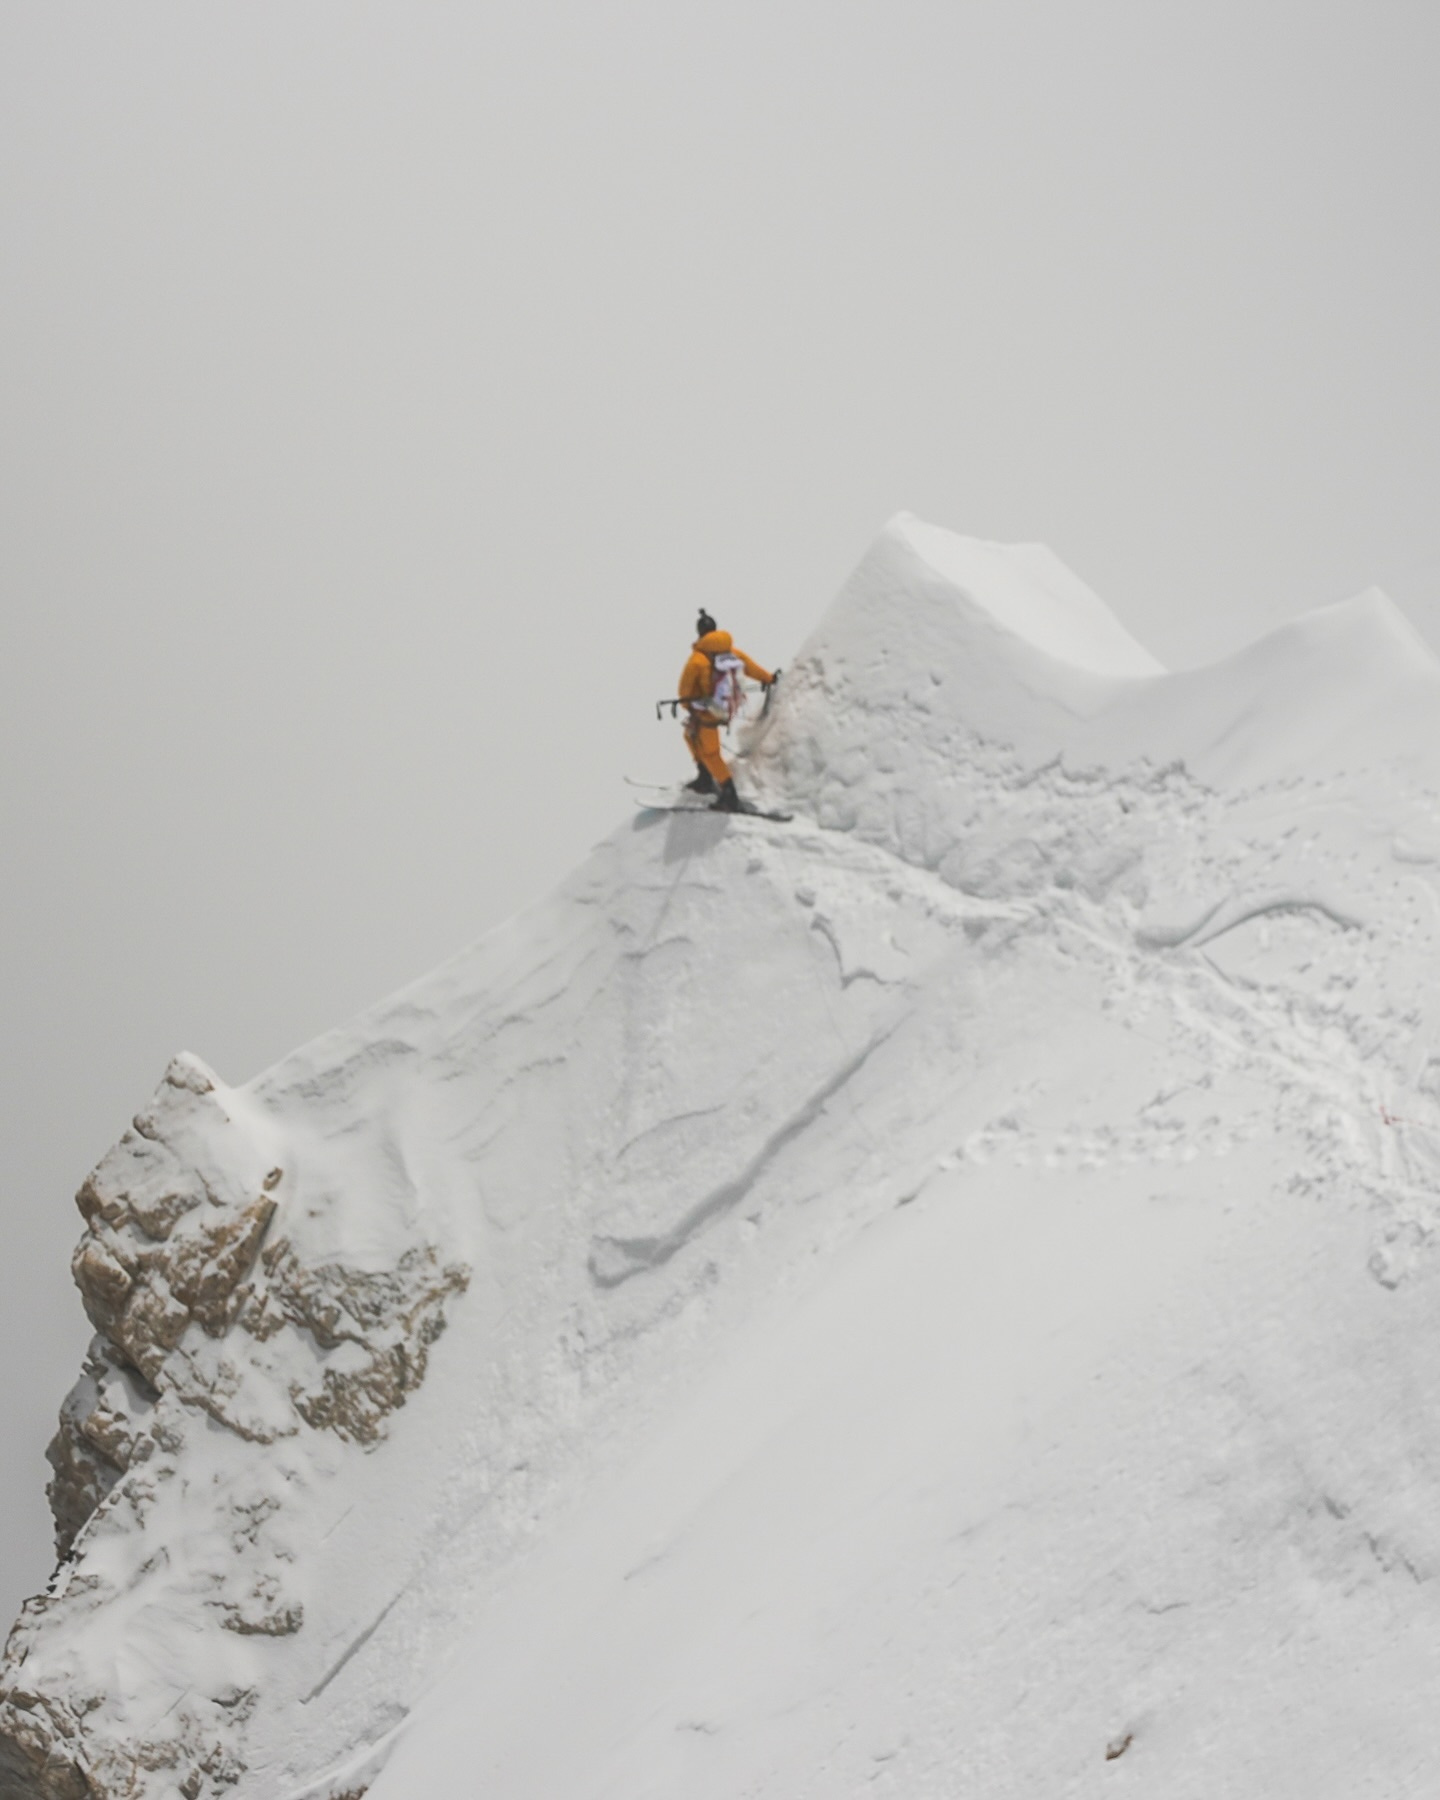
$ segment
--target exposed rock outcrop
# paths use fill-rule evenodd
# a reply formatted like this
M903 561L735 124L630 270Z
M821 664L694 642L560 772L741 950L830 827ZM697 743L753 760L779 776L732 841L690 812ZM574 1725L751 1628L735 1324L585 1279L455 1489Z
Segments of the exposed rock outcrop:
M291 1637L303 1627L304 1608L285 1527L286 1488L296 1471L244 1449L322 1433L359 1446L376 1444L390 1415L424 1379L429 1349L444 1327L446 1300L464 1289L469 1271L424 1241L412 1243L384 1266L303 1252L285 1220L315 1213L299 1199L281 1130L244 1096L224 1088L197 1059L185 1055L172 1063L152 1103L87 1179L76 1199L87 1226L73 1261L74 1276L97 1334L48 1452L59 1567L48 1593L28 1604L10 1639L0 1671L0 1800L103 1800L173 1790L190 1800L231 1787L243 1772L243 1724L253 1703L253 1670L234 1654L234 1679L206 1681L206 1693L185 1691L165 1715L116 1734L96 1727L123 1698L78 1687L63 1648L67 1627L81 1617L173 1604L173 1591L201 1597L191 1610L234 1644ZM234 1478L211 1501L204 1541L156 1558L126 1580L106 1548L173 1500L185 1483L182 1452L193 1432L217 1427L237 1442ZM198 1500L190 1494L186 1522L193 1526Z

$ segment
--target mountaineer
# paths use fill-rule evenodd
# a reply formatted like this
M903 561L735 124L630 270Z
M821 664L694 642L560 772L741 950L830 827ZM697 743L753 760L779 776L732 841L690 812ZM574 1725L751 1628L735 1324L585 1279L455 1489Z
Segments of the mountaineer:
M720 730L734 718L742 703L741 676L745 675L769 688L779 676L766 670L734 646L730 633L716 629L715 620L702 608L696 621L697 638L680 677L678 696L688 712L684 729L687 746L698 767L695 778L685 786L698 794L716 794L715 809L725 811L742 811L731 773L720 751Z

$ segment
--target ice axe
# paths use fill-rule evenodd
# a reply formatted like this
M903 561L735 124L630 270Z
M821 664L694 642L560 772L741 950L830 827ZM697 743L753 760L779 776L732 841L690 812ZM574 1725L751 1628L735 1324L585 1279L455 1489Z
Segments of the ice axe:
M662 720L665 708L669 709L672 720L678 718L678 710L682 707L699 707L703 710L704 696L694 696L689 698L672 697L662 698L656 702L655 715L658 720ZM776 670L765 687L765 696L760 716L762 720L769 712L775 686L782 671Z
M661 719L665 708L669 707L672 719L678 718L678 709L684 707L693 709L702 720L719 725L726 723L724 715L706 712L706 698L701 695L687 698L664 698L656 702L656 714L657 720Z

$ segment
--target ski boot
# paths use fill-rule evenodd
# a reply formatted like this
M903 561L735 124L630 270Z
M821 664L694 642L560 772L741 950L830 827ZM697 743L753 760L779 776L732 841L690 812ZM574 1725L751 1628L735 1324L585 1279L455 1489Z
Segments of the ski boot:
M723 784L712 806L712 810L736 813L744 810L743 804L738 796L733 779L729 779Z
M709 770L704 765L699 765L694 779L684 785L685 791L693 792L699 795L709 795L717 792L715 781Z

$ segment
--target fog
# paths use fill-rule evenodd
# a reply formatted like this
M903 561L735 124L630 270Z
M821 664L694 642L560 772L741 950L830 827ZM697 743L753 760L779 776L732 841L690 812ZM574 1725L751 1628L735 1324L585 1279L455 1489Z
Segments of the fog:
M369 4L27 4L0 12L0 572L4 641L5 1050L0 1341L5 1363L0 1608L8 1617L49 1572L43 1448L88 1336L66 1265L80 1226L69 1196L183 1047L235 1082L432 964L549 886L632 807L621 777L683 770L678 734L652 713L674 682L702 602L762 662L784 665L884 518L901 506L981 537L1046 540L1172 666L1214 659L1293 614L1380 582L1439 643L1436 12L1416 4L916 4Z

